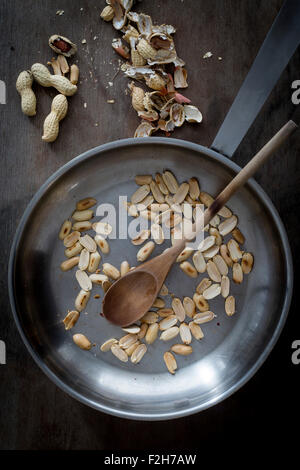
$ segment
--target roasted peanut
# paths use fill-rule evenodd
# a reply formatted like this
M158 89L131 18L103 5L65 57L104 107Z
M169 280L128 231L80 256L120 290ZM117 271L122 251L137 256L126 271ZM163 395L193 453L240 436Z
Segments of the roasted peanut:
M175 345L171 346L171 351L177 354L182 355L188 355L192 353L193 351L192 347L188 345L184 344L173 344Z
M175 370L177 369L177 364L175 358L171 352L167 351L168 352L165 352L163 357L164 359L164 361L168 370L171 374L175 374Z
M76 64L72 64L70 68L70 81L73 85L77 85L79 77L79 69L77 65Z
M195 304L193 300L189 297L184 297L183 301L183 305L185 312L188 317L193 318L193 317L195 313Z
M80 200L76 203L76 207L77 211L80 211L88 209L93 206L97 203L97 200L91 197L88 197Z
M72 310L71 312L70 310L64 319L63 322L65 326L65 330L69 330L70 329L75 325L79 318L80 314L76 310Z
M193 321L189 323L189 327L194 338L198 340L202 339L204 336L203 332L200 326L194 322Z
M62 72L58 60L53 57L54 58L50 59L52 60L47 62L47 65L51 66L55 75L62 75Z
M141 262L146 260L151 254L153 251L155 247L155 243L153 241L149 241L138 251L137 256L137 260Z
M89 230L93 227L92 226L91 222L87 221L81 221L79 222L75 222L72 227L73 230L81 232Z
M70 70L70 68L67 61L66 57L61 54L59 54L57 58L57 61L59 65L61 71L63 75L67 74Z
M60 266L62 271L67 271L71 269L75 266L78 265L79 261L79 257L77 256L68 259L63 262L62 262Z
M234 315L236 311L235 303L235 299L234 296L230 296L226 298L225 303L225 310L227 315L230 316Z
M65 252L65 256L68 258L71 258L77 255L81 252L83 248L79 241L77 241L73 246L66 248Z
M103 266L103 273L113 280L117 280L120 276L120 272L116 267L109 263L104 263Z
M136 347L131 356L131 362L135 364L139 363L147 351L147 347L144 343L140 344Z
M90 297L90 291L81 290L77 296L75 302L75 307L78 312L80 312L85 308Z
M180 267L184 273L193 278L196 278L198 274L197 270L187 261L185 261L180 264Z
M202 294L195 293L193 296L193 301L194 301L196 306L200 312L203 312L209 310L209 305L207 301Z
M115 338L111 338L107 340L100 346L100 350L103 352L111 351L110 350L112 345L118 343L116 339Z
M80 236L80 232L78 231L73 231L66 236L63 241L65 247L67 248L72 246L79 240Z
M248 274L251 272L253 266L254 260L253 255L250 253L244 253L242 259L241 265L242 267L243 273Z
M165 303L164 299L163 299L159 297L157 297L152 305L152 307L157 308L163 308L165 307Z
M96 243L99 247L100 249L103 254L107 254L110 252L110 248L108 243L106 239L105 239L100 235L96 235L94 238L94 239Z
M90 350L92 346L92 344L86 336L82 334L76 334L74 335L73 336L73 340L76 345L80 348L86 350Z
M122 262L120 268L120 272L121 276L123 276L129 272L130 270L130 266L128 262L128 260L127 262L126 260Z
M72 225L72 223L68 220L67 220L62 224L61 228L59 232L59 238L60 240L64 240L70 233Z
M90 253L90 256L88 268L87 267L88 272L93 273L97 270L101 259L101 255L100 255L98 251Z
M94 214L93 210L89 209L85 209L83 210L77 210L73 212L72 217L75 221L86 221L91 219L94 215Z
M152 176L150 175L138 175L135 177L135 181L137 185L142 186L146 184L150 184L152 180Z
M149 344L151 344L157 339L159 327L158 323L152 323L154 324L150 324L147 330L145 337L145 341Z

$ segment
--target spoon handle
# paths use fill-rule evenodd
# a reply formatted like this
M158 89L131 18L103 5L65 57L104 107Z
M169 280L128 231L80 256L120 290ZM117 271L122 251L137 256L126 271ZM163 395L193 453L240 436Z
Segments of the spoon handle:
M191 229L184 238L180 240L167 251L168 255L169 261L173 262L181 252L189 241L191 241L196 237L197 233L201 231L220 210L238 189L242 187L265 162L287 139L298 127L296 123L292 120L289 120L262 148L248 163L229 183L216 198L212 204L205 210L201 223L196 222L192 225Z
M203 226L206 226L209 222L219 211L239 188L241 188L265 162L287 139L298 127L293 120L289 120L262 148L248 163L231 181L216 198L209 208L207 208L204 213L204 219Z

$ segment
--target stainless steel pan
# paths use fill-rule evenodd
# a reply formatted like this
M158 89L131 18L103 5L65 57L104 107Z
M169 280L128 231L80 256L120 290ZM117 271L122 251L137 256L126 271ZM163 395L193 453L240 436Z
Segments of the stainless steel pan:
M253 252L256 260L253 272L241 286L231 288L237 300L237 314L230 318L225 315L222 299L214 302L214 309L218 314L217 320L203 326L205 338L194 346L194 355L178 359L179 369L174 377L167 373L161 357L166 347L158 342L149 351L138 366L120 363L113 355L101 353L98 346L87 352L80 351L74 344L71 337L74 332L83 332L98 345L111 336L120 336L120 330L99 316L100 307L99 300L91 299L88 305L88 315L83 314L73 331L66 333L61 323L68 308L72 307L78 289L73 275L60 273L59 265L63 258L63 248L56 238L60 224L73 211L76 200L92 195L100 202L117 203L118 194L129 195L134 191L133 177L139 173L151 173L169 168L182 180L197 176L203 189L215 195L239 171L239 167L219 152L185 141L155 137L147 139L128 139L106 144L88 151L72 160L50 177L36 194L25 211L13 243L9 265L9 291L13 314L24 343L39 366L58 386L75 398L88 405L102 411L126 418L153 420L175 418L199 411L219 402L241 387L263 363L277 340L288 313L292 290L292 262L286 233L274 206L259 185L252 179L228 204L240 218L239 226L247 238L247 250ZM299 2L289 1L283 8L261 50L267 58L277 62L273 52L268 51L269 44L280 36L286 38L279 43L277 70L272 69L272 80L264 86L264 98L257 101L248 123L239 123L235 129L240 141L300 40L299 33L295 34L295 8L299 19ZM233 116L241 106L235 102L228 118L221 129L213 145L231 156L239 140L231 141ZM112 240L109 258L116 265L125 258L134 266L136 258L136 249L128 240ZM171 290L180 296L189 295L198 281L188 279L175 265L168 277L167 284ZM258 71L262 64L258 55L250 74ZM237 101L245 96L242 88ZM285 60L280 56L285 47ZM163 249L157 247L154 255Z

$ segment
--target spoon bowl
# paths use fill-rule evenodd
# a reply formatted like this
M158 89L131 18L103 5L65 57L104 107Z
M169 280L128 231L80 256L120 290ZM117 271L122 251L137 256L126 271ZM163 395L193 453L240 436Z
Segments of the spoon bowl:
M142 270L134 270L125 275L116 283L111 286L106 293L103 303L103 314L111 323L121 326L127 326L133 323L140 318L150 309L154 302L159 288L156 277L152 273Z

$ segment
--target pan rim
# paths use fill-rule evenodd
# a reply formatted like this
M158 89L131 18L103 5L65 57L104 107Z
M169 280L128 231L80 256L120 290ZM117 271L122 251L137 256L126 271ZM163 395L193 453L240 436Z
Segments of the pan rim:
M291 251L286 231L279 215L271 200L257 182L252 177L247 183L261 202L266 206L275 224L281 239L285 258L286 282L286 293L280 318L270 340L252 367L233 385L217 396L202 404L188 407L177 411L151 413L147 412L141 413L128 410L117 409L88 398L75 390L64 382L55 374L34 349L22 328L17 307L14 279L14 272L16 257L24 228L31 214L43 195L57 179L61 177L73 167L97 154L118 148L136 145L159 144L169 146L175 146L203 153L224 164L237 173L241 168L228 158L217 152L204 146L180 139L159 137L147 138L128 138L106 143L88 150L73 158L54 172L36 192L27 206L18 225L11 247L8 268L8 287L10 303L14 320L20 335L28 351L42 371L63 391L80 402L99 411L122 418L145 421L154 421L175 419L197 413L221 402L237 391L250 380L265 361L278 340L288 315L293 289L293 271Z

